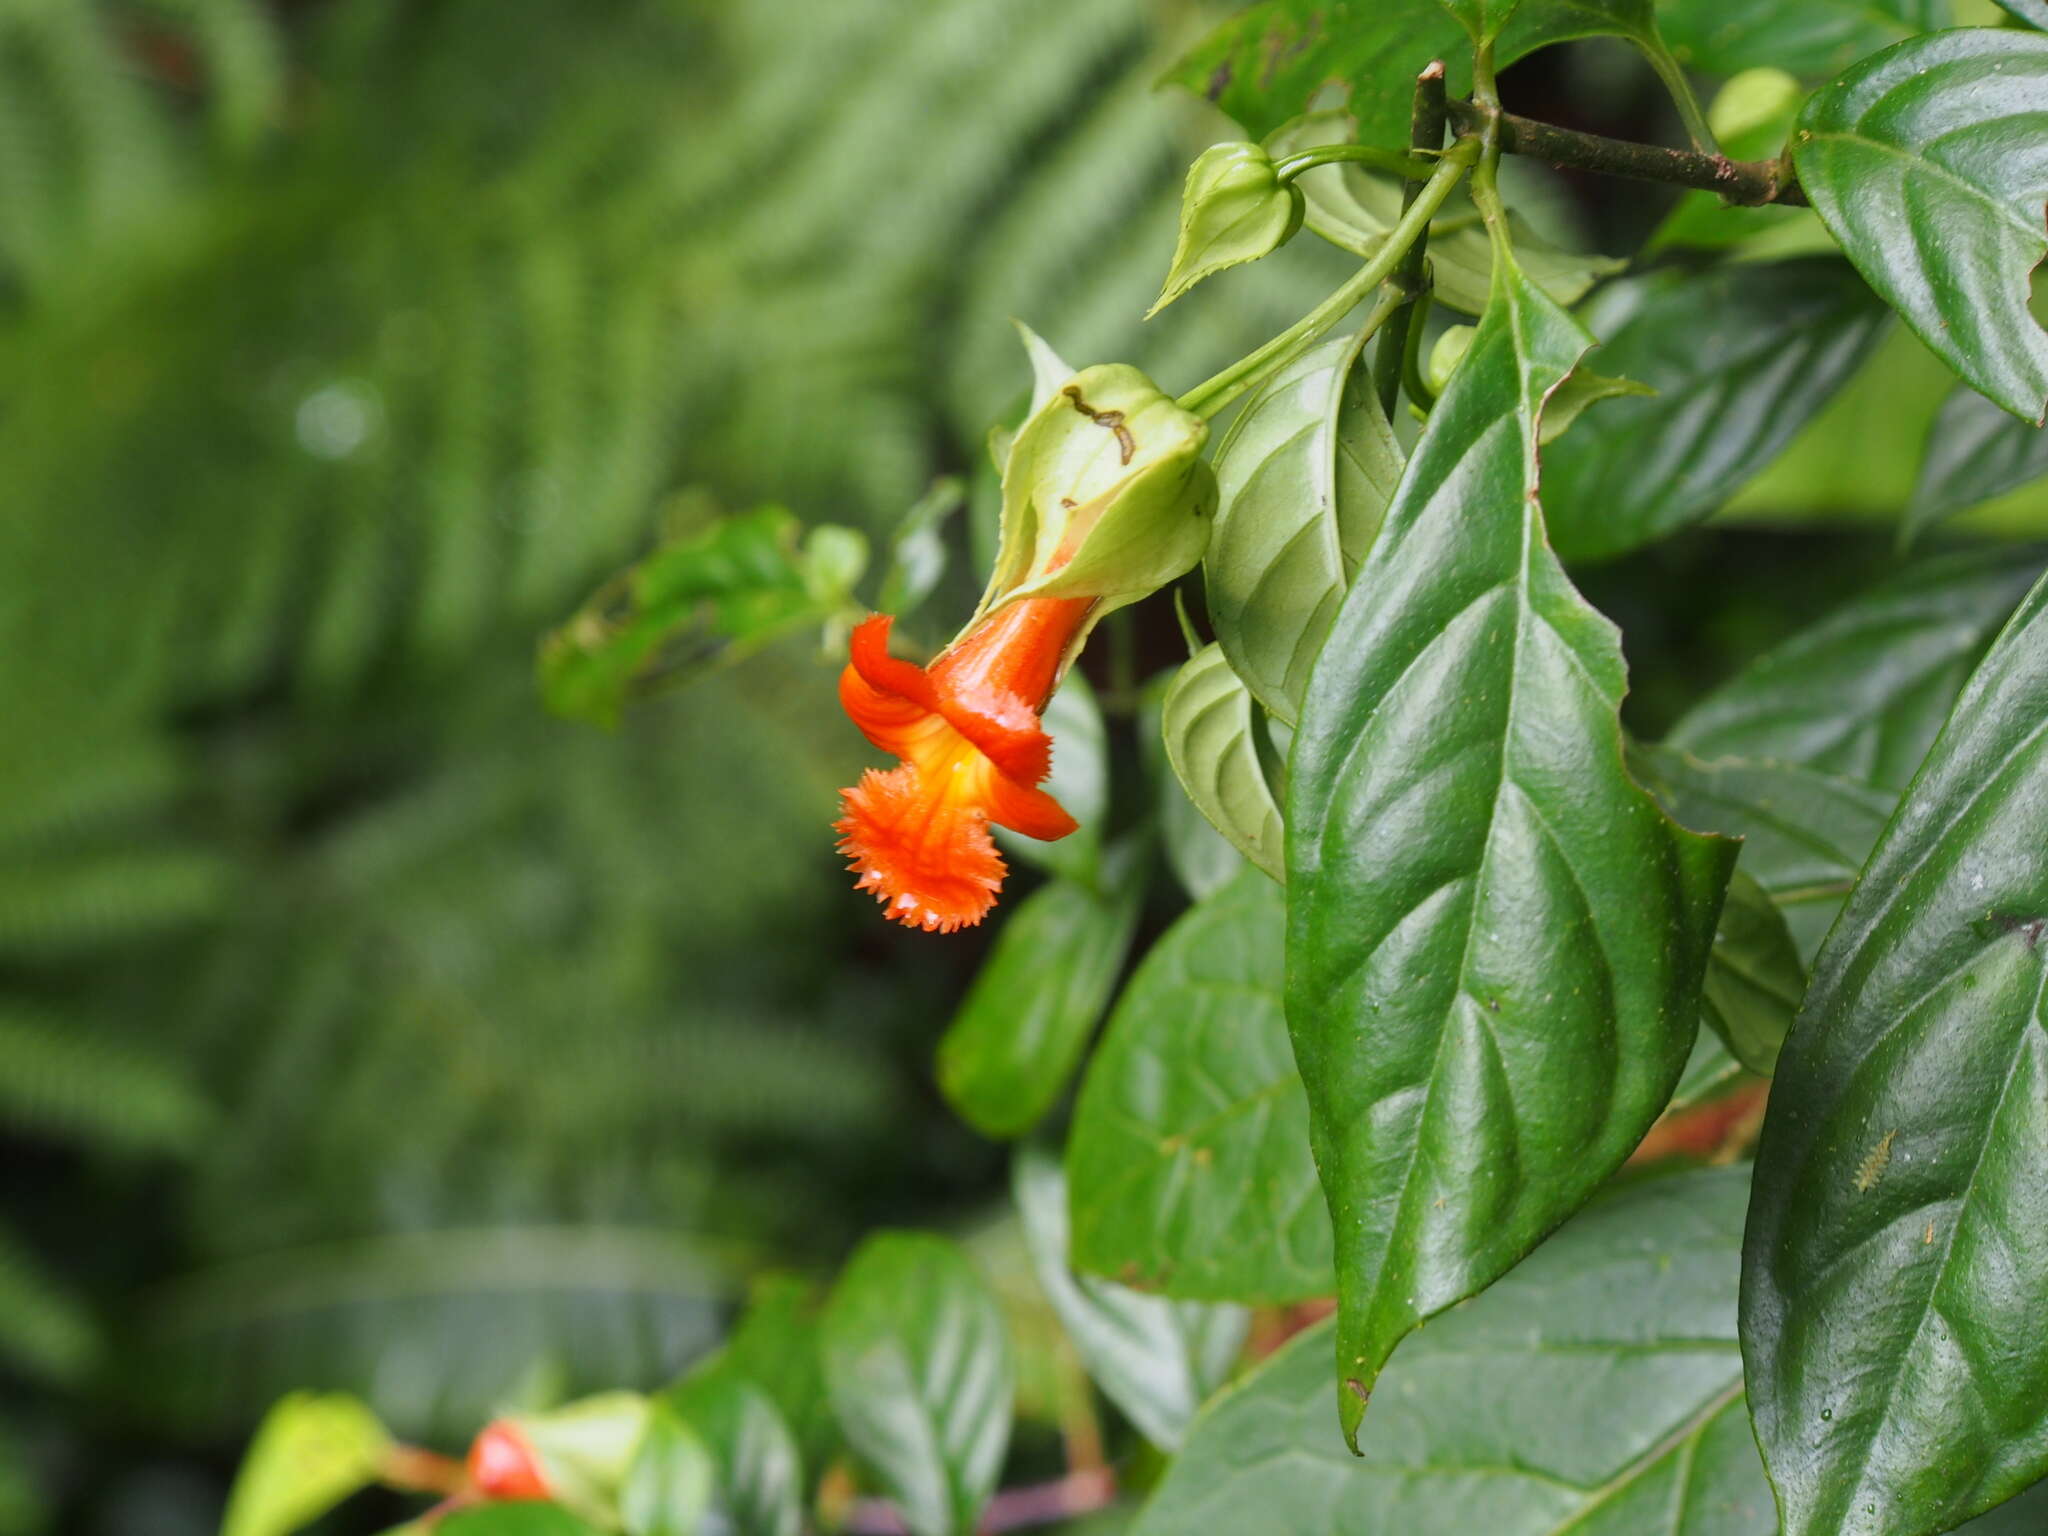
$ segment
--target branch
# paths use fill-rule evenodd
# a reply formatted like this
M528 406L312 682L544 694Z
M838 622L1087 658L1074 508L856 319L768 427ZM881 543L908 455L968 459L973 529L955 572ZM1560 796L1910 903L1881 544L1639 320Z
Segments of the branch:
M1543 160L1557 166L1716 192L1728 203L1745 206L1806 205L1808 201L1786 160L1737 161L1720 154L1708 154L1628 141L1567 129L1501 111L1497 117L1502 150ZM1490 115L1486 107L1467 101L1454 101L1449 106L1450 119L1462 130L1477 131Z
M1409 333L1416 317L1416 301L1424 285L1427 233L1425 225L1389 279L1394 291L1407 300L1389 317L1375 346L1374 381L1382 412L1391 419L1396 404ZM1411 119L1411 150L1418 155L1437 153L1442 147L1447 112L1444 63L1440 60L1431 62L1417 77ZM1403 210L1405 214L1414 203L1419 188L1411 181L1404 189Z

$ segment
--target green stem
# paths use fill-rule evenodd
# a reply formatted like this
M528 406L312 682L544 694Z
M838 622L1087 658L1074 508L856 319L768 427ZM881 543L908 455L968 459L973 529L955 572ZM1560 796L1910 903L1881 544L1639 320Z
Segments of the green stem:
M1359 162L1411 181L1424 181L1435 172L1437 165L1435 159L1351 143L1335 143L1309 148L1290 155L1276 163L1274 170L1279 181L1286 183L1306 171L1320 165L1338 162Z
M1693 148L1701 154L1719 155L1720 147L1714 133L1682 67L1663 40L1652 31L1650 39L1640 42L1641 50L1671 96Z
M1394 290L1409 302L1392 316L1377 346L1374 361L1374 384L1383 415L1391 419L1398 398L1411 330L1417 326L1425 286L1426 252L1429 233L1427 225L1415 239L1389 281ZM1417 77L1411 115L1411 150L1433 153L1441 151L1447 112L1444 67L1441 60L1431 62ZM1404 210L1413 202L1416 190L1412 184L1404 189Z
M1210 418L1318 341L1391 274L1472 163L1473 152L1461 144L1448 150L1376 254L1314 310L1279 335L1180 397L1180 408Z
M1424 332L1424 323L1431 304L1430 292L1426 290L1411 305L1413 317L1401 358L1401 378L1415 406L1425 414L1434 406L1436 395L1421 374L1421 342Z

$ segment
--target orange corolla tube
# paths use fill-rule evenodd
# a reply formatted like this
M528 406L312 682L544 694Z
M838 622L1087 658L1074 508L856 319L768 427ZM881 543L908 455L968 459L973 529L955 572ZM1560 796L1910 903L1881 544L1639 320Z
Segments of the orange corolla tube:
M502 1419L493 1421L474 1439L466 1462L469 1478L478 1495L488 1500L503 1501L541 1500L550 1497L550 1490L535 1452L516 1426Z
M928 931L949 932L979 923L994 903L1007 869L987 830L991 822L1044 841L1064 837L1078 825L1050 794L1037 787L1050 771L1052 745L1039 716L1058 682L1063 658L1097 602L1092 598L1025 598L1006 603L924 668L888 655L889 615L874 615L855 628L839 688L843 708L871 743L902 760L894 770L867 769L858 784L841 791L843 816L834 824L858 888L872 891L893 920Z

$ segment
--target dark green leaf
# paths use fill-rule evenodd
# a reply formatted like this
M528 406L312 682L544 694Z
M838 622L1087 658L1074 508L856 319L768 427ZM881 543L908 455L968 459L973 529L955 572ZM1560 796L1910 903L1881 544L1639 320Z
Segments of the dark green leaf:
M2048 339L2028 312L2030 272L2048 251L2042 218L2048 186L2039 155L2042 116L2048 113L2048 36L2014 29L1962 29L1909 40L1860 63L1814 95L1803 110L1793 148L1796 168L1811 202L1858 269L1932 350L1972 386L2017 416L2039 424L2048 407Z
M1058 1098L1114 992L1135 927L1143 891L1143 860L1128 849L1106 895L1067 880L1055 880L1031 895L1004 918L995 945L937 1049L937 1077L945 1097L963 1119L989 1138L1009 1138L1030 1130Z
M1406 1341L1381 1377L1371 1422L1354 1459L1326 1421L1331 1328L1320 1325L1294 1340L1199 1415L1188 1444L1141 1517L1134 1536L1236 1531L1271 1536L1774 1536L1776 1512L1743 1415L1735 1312L1746 1171L1720 1168L1641 1183L1585 1211L1489 1291Z
M1169 758L1164 736L1163 705L1182 668L1157 674L1145 689L1139 727L1141 752L1154 793L1159 829L1167 861L1190 900L1201 901L1227 883L1247 865L1244 856L1223 836L1191 799Z
M1283 893L1263 874L1248 868L1229 885L1185 914L1151 950L1126 989L1083 1081L1066 1156L1076 1267L1186 1299L1282 1302L1328 1294L1332 1288L1329 1229L1308 1147L1306 1102L1290 1049L1282 1009Z
M716 1472L711 1454L697 1434L666 1401L657 1399L649 1405L646 1426L618 1492L619 1516L625 1536L692 1536L699 1530L710 1507Z
M485 1504L457 1511L433 1526L434 1536L598 1536L596 1529L559 1505L535 1501L513 1501Z
M1786 1536L1847 1532L1913 1536L1944 1530L2036 1481L2048 1466L2048 1278L2048 965L2040 942L2048 910L2048 583L2031 592L1975 673L1878 846L1815 966L1813 985L1781 1057L1759 1152L1745 1258L1744 1332L1757 1430L1784 1511Z
M885 1231L866 1240L846 1267L823 1314L823 1342L828 1390L845 1440L895 1501L913 1536L970 1536L1001 1468L1012 1416L1012 1370L1004 1321L994 1297L956 1246L929 1234Z
M1039 1148L1023 1147L1013 1163L1012 1187L1038 1279L1090 1376L1148 1440L1165 1452L1177 1449L1187 1425L1202 1402L1223 1382L1241 1349L1251 1320L1245 1310L1236 1306L1174 1301L1138 1293L1097 1277L1073 1274L1068 1262L1068 1197L1059 1161Z
M1664 0L1657 10L1660 29L1681 61L1709 74L1732 75L1747 68L1771 66L1812 78L1838 73L1864 55L1908 36L1947 25L1947 0L1741 0Z
M1511 52L1520 54L1551 43L1593 36L1619 36L1649 47L1658 36L1653 0L1523 0L1506 30L1504 39Z
M1958 1536L2037 1536L2048 1527L2048 1482L2042 1482L1991 1512L1958 1528Z
M804 1480L799 1450L787 1424L767 1394L735 1368L729 1358L722 1355L663 1394L663 1400L708 1448L715 1466L716 1505L735 1536L799 1536L803 1518Z
M1312 1137L1338 1240L1340 1410L1353 1435L1375 1377L1396 1343L1419 1323L1494 1281L1583 1202L1626 1157L1670 1098L1697 1029L1700 984L1734 847L1677 828L1627 776L1616 717L1626 678L1615 629L1577 596L1545 542L1535 480L1540 407L1589 344L1578 324L1507 265L1469 351L1433 410L1392 505L1313 672L1291 758L1288 806L1287 1018L1310 1104Z
M1807 978L1802 960L1778 908L1756 880L1739 868L1730 881L1717 928L1703 988L1703 1017L1743 1067L1764 1076L1771 1075L1783 1040L1804 993Z
M1305 224L1314 234L1367 260L1380 250L1402 211L1403 183L1352 162L1313 167L1295 179L1307 201ZM1434 301L1474 315L1484 310L1491 290L1492 245L1468 197L1458 190L1431 225L1428 247ZM1622 270L1627 263L1607 256L1563 250L1534 233L1517 214L1510 212L1509 223L1519 267L1537 286L1564 305L1576 302L1599 277ZM1276 155L1323 144L1352 142L1357 125L1349 113L1326 111L1305 115L1272 134L1267 141Z
M287 1536L374 1481L391 1439L369 1407L352 1395L297 1392L279 1401L264 1418L238 1470L222 1527L222 1536Z
M1884 308L1845 264L1825 257L1764 265L1735 265L1696 275L1672 270L1611 285L1594 300L1583 318L1603 341L1594 361L1601 370L1645 383L1656 395L1607 403L1545 453L1543 499L1556 547L1567 558L1610 558L1707 517L1776 455L1867 357L1883 328Z
M1772 650L1696 704L1673 729L1666 741L1697 758L1737 757L1790 763L1900 791L1920 764L1972 666L2040 569L2039 552L1995 548L1930 559L1903 570Z
M1086 678L1077 669L1069 673L1043 713L1043 724L1054 740L1052 773L1043 785L1079 823L1078 830L1055 842L1043 842L998 826L992 830L1002 850L1028 864L1086 885L1098 885L1102 861L1102 835L1109 794L1107 738L1101 711Z
M1783 912L1801 957L1811 958L1832 923L1897 799L1893 792L1786 763L1728 758L1705 762L1671 748L1637 748L1630 757L1638 776L1680 822L1690 827L1745 838L1739 867L1766 891Z
M2048 432L2012 416L1972 389L1958 388L1946 399L1928 433L1926 453L1901 529L1902 542L1910 541L1942 519L2048 476Z
M547 707L565 717L614 727L632 692L655 680L679 682L740 659L784 635L843 611L866 560L866 542L855 530L820 525L800 547L797 520L784 509L768 507L720 521L701 533L671 541L605 584L576 615L544 639L537 666Z
M1176 673L1163 701L1161 727L1166 754L1186 797L1233 848L1275 881L1284 881L1284 826L1254 738L1256 704L1216 644L1205 647Z
M720 1356L734 1369L765 1392L796 1437L802 1465L815 1475L840 1452L840 1439L823 1380L819 1320L809 1284L794 1276L771 1274L755 1282L748 1308Z
M1288 721L1294 719L1310 667L1360 560L1376 533L1403 459L1360 361L1363 337L1339 336L1301 356L1261 388L1238 414L1215 455L1220 503L1203 569L1209 610L1224 657L1266 708Z

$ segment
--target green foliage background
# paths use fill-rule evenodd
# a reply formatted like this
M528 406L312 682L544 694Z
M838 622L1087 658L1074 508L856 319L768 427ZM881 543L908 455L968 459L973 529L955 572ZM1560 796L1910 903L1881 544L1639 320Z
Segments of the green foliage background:
M1127 359L1180 388L1286 325L1346 268L1306 241L1139 324L1172 248L1179 173L1219 120L1152 82L1218 7L1189 0L821 0L803 7L687 0L0 0L0 1139L0 1532L212 1529L229 1458L264 1404L291 1386L361 1390L399 1432L457 1445L491 1407L602 1386L656 1384L710 1343L750 1276L769 1264L831 1265L867 1226L969 1211L998 1191L1000 1158L938 1108L928 1055L984 945L888 931L845 889L824 823L864 753L832 703L831 670L796 642L632 718L616 738L546 718L530 680L534 639L659 527L766 500L879 532L941 472L974 469L984 429L1024 384L1013 314L1078 363ZM1649 719L1881 560L1886 534L1774 542L1768 569L1702 535L1587 585L1626 628ZM1917 438L1866 408L1829 414L1748 499L1753 513L1897 511L1864 446ZM1684 583L1686 609L1633 596L1642 578ZM1726 600L1714 573L1741 565L1749 593ZM1630 83L1595 49L1583 78ZM1603 239L1632 215L1593 209Z

